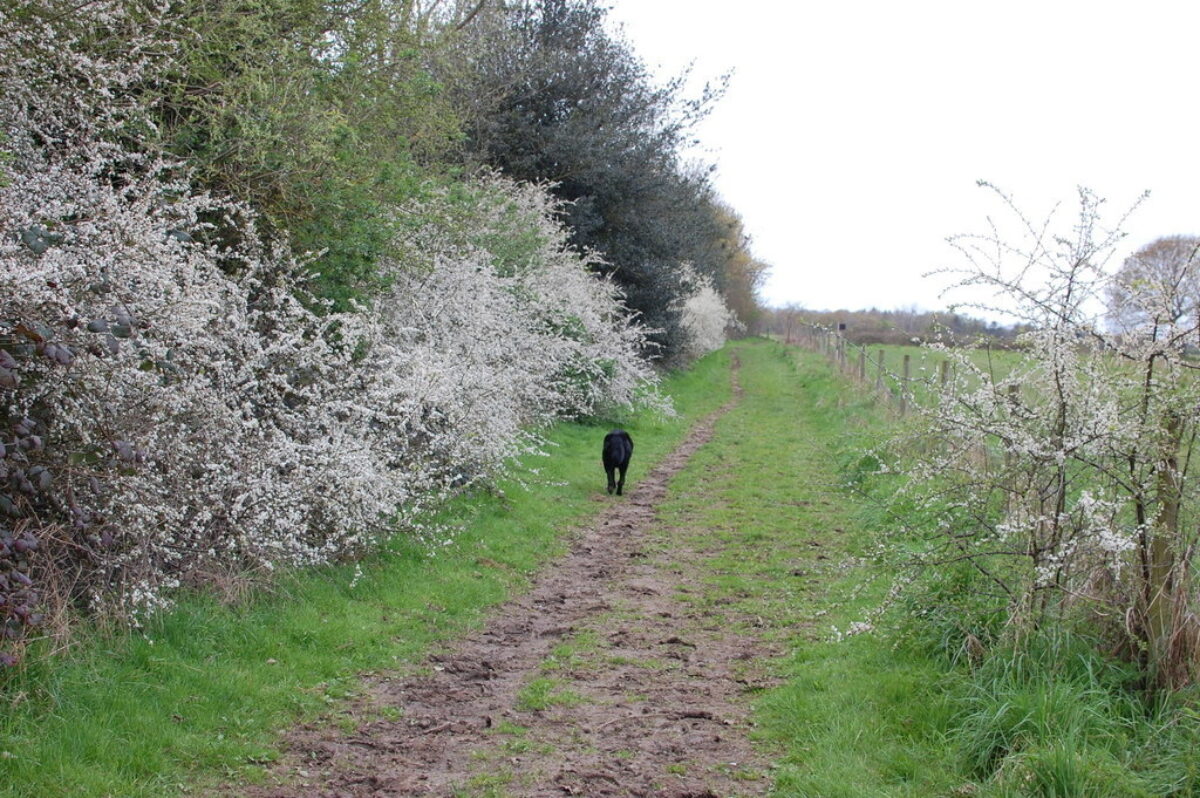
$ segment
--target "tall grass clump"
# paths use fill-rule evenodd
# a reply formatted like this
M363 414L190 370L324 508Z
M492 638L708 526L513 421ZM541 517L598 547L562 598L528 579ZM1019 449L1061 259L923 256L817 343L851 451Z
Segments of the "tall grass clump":
M1019 647L1008 646L994 651L951 690L955 712L947 736L971 777L986 787L982 794L1002 796L1145 796L1192 795L1200 786L1200 771L1189 752L1200 737L1193 712L1174 699L1147 700L1137 689L1140 675L1136 667L1097 653L1094 638L1048 632L1036 635Z

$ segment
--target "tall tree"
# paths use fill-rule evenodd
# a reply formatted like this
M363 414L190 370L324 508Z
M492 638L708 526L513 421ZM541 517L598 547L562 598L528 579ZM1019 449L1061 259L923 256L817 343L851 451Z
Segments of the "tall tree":
M1200 305L1200 237L1177 235L1157 239L1126 259L1112 281L1107 296L1110 314L1114 322L1126 333L1139 328L1161 331L1189 320L1196 321Z
M708 245L720 233L710 209L713 199L706 169L686 169L679 159L691 126L702 118L721 90L710 86L692 100L683 98L685 75L658 86L628 44L605 27L606 10L595 0L542 0L490 10L487 21L466 30L459 51L463 64L452 92L465 117L465 158L498 169L516 179L552 183L554 194L568 203L563 212L576 246L601 252L607 263L603 268L623 287L629 303L651 327L661 330L657 342L668 360L676 353L681 340L680 313L688 291L684 262L721 284L720 265Z
M750 240L745 231L742 220L733 208L721 202L715 202L710 207L716 233L710 241L714 259L721 263L718 284L729 308L747 329L756 328L762 313L757 294L766 278L769 268L767 264L755 258L750 250Z

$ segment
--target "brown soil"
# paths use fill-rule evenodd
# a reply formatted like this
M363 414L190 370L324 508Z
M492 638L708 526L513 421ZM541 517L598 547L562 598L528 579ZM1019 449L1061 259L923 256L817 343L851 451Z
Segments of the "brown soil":
M686 541L664 540L669 531L656 525L656 508L665 497L670 480L712 435L713 425L725 408L698 424L678 450L623 497L603 497L610 505L588 529L579 530L569 553L544 569L529 592L498 608L483 628L432 656L416 676L372 677L355 712L357 727L347 733L346 724L303 727L287 735L285 759L272 768L269 786L228 786L226 794L259 798L423 796L666 796L671 798L763 795L769 790L766 761L750 746L747 690L763 685L754 663L771 654L762 642L733 631L741 625L733 609L687 599L699 590L703 552L690 550Z

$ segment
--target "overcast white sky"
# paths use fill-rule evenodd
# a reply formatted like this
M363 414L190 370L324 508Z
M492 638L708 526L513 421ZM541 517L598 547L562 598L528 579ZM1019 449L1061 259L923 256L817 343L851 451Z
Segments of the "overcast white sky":
M943 308L939 283L921 274L957 262L946 236L981 231L997 205L975 182L983 178L1006 190L1029 215L1042 219L1059 200L1069 220L1080 184L1105 196L1116 215L1147 189L1152 195L1126 226L1130 252L1162 235L1200 233L1200 2L1048 0L934 1L611 0L611 14L647 65L664 75L679 73L691 60L700 79L734 71L728 94L698 131L707 159L718 164L717 188L745 221L755 255L773 266L764 297L772 305L795 303L812 309Z

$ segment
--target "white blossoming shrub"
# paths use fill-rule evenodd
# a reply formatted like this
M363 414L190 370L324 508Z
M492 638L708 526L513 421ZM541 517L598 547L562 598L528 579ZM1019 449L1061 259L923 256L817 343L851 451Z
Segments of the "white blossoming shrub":
M685 352L688 360L695 360L724 346L728 329L739 323L709 279L696 274L691 268L687 267L689 274L688 282L692 287L692 292L685 302L682 311L682 326L688 337Z
M986 358L967 349L933 345L953 363L950 380L931 379L927 389L934 402L909 401L920 417L913 436L902 448L908 479L894 506L927 544L919 559L942 574L937 613L956 603L955 633L985 638L1006 626L1019 631L1086 620L1088 625L1145 667L1148 683L1175 687L1193 679L1200 646L1192 565L1200 510L1200 490L1188 467L1200 421L1200 384L1187 343L1196 339L1197 321L1172 312L1180 297L1164 302L1160 292L1122 292L1124 317L1138 320L1136 329L1115 329L1105 323L1103 297L1112 294L1113 274L1107 269L1122 234L1103 225L1098 197L1081 190L1079 217L1068 229L1056 232L1054 221L1032 225L1000 194L1017 221L1017 233L999 233L955 239L968 262L959 273L964 285L990 287L1028 331L1018 337L1018 351Z
M246 275L234 281L217 268L221 254L182 239L202 230L199 213L213 208L203 199L182 199L153 175L118 192L67 171L51 170L0 190L5 230L46 229L46 249L10 235L0 248L3 261L0 342L9 358L8 418L30 423L13 450L34 449L54 489L44 508L71 518L84 537L74 542L106 573L104 585L120 585L121 602L146 605L162 597L157 589L206 558L233 556L265 565L319 562L371 541L396 512L465 482L494 475L507 458L531 449L530 427L595 410L600 404L629 405L652 384L653 374L637 355L643 335L622 313L612 287L591 277L548 217L542 216L546 242L538 257L507 276L498 272L486 250L452 244L432 249L437 233L423 226L419 236L431 262L415 269L396 264L391 290L359 313L319 316L294 298L294 263L271 251L243 251ZM33 477L23 463L13 474L20 481ZM527 201L541 193L521 188L516 199Z
M15 426L6 463L19 488L36 473L45 489L27 503L42 520L57 519L67 528L62 543L103 571L92 598L103 603L111 586L119 603L151 605L161 584L169 584L200 559L234 555L264 562L322 559L364 526L360 519L387 509L378 490L338 491L326 473L353 474L362 438L338 429L330 415L326 383L348 374L346 348L329 346L327 328L339 320L314 316L295 299L287 276L292 264L269 252L245 251L246 276L233 281L218 268L219 256L212 249L180 240L202 230L197 214L215 209L203 198L181 198L180 187L161 183L154 172L118 190L68 168L52 167L40 172L25 170L0 192L0 223L9 233L0 244L0 345L10 362L6 415ZM30 244L29 229L48 231Z
M84 57L76 39L37 41L65 70L78 69L94 91L53 93L54 86L14 54L51 30L35 25L25 35L0 22L0 112L8 122L0 171L0 621L5 639L16 641L67 600L100 611L146 613L169 602L171 587L202 580L207 568L269 568L319 563L360 550L414 519L423 506L470 482L495 478L510 458L537 449L536 428L554 420L657 398L654 374L638 355L646 343L612 285L590 275L588 258L569 249L546 191L491 178L397 212L400 260L383 264L390 288L354 313L331 313L303 293L301 265L283 244L263 245L249 210L190 190L184 168L122 149L118 133L138 117L135 103L122 100L124 88L145 77L140 47L124 48L107 65ZM96 2L79 11L98 25L126 25L110 4ZM107 102L123 113L92 114ZM12 649L0 649L0 664L13 661Z
M570 249L566 230L555 220L558 204L546 190L490 176L472 185L467 207L470 226L464 230L461 222L464 200L443 195L402 212L425 223L400 242L405 262L393 265L396 282L391 298L382 300L380 313L410 327L414 318L426 319L426 329L436 331L439 348L453 350L452 357L461 360L464 351L495 368L502 384L493 388L508 394L507 402L524 422L540 418L591 415L607 407L664 401L654 393L655 375L639 354L646 346L645 332L622 304L619 291L611 281L598 278L591 271L596 255ZM419 297L424 307L405 306L403 297Z

